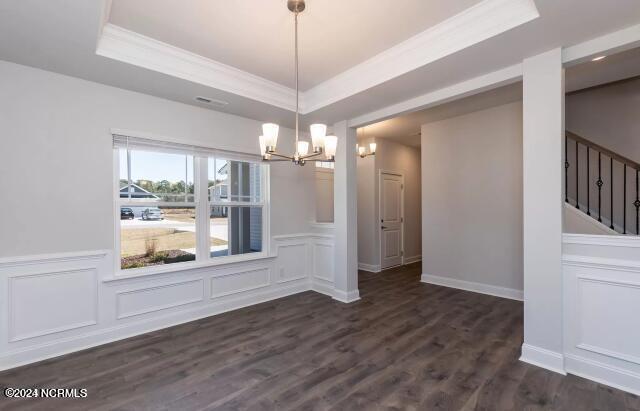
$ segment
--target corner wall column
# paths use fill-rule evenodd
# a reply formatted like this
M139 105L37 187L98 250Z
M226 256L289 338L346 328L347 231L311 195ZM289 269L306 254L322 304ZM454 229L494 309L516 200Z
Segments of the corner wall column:
M357 224L357 158L355 150L356 144L356 130L348 127L346 120L333 125L334 132L338 139L334 175L334 215L335 237L335 266L334 299L347 303L359 300L358 279L357 236L358 229Z
M558 48L524 60L523 65L523 218L524 276L524 339L521 360L564 374L563 339L563 305L562 238L564 122L564 73L561 49Z

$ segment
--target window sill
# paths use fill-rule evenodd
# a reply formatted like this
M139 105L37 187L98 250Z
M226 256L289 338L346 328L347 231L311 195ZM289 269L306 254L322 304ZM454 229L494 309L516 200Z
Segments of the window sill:
M103 283L115 282L123 280L133 279L165 274L171 274L190 270L206 268L223 266L242 263L273 259L275 256L268 255L265 253L261 253L254 255L243 255L224 257L220 257L206 261L185 262L151 267L131 269L126 270L116 269L114 276L103 279Z

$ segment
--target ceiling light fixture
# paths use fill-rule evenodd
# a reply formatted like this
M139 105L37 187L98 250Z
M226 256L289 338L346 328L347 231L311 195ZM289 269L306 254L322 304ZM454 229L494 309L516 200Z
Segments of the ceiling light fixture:
M295 15L295 77L296 99L295 124L295 139L294 154L290 156L277 153L276 148L279 129L279 125L272 123L267 123L262 125L262 130L263 134L259 137L260 151L264 161L291 161L296 165L304 166L307 161L312 161L333 162L335 158L337 143L337 137L333 135L326 136L327 127L323 124L312 124L310 127L312 151L309 155L309 142L299 140L299 80L298 69L299 65L298 50L298 14L305 10L306 5L304 0L287 0L287 7ZM324 153L326 158L316 158Z
M607 57L604 55L600 56L598 56L592 59L593 62L599 61L604 59Z
M367 154L367 150L365 146L356 145L356 147L358 154L361 158L366 158L364 157L375 155L376 153L377 145L374 141L369 144L369 151ZM366 131L366 127L363 127L363 138L365 138Z

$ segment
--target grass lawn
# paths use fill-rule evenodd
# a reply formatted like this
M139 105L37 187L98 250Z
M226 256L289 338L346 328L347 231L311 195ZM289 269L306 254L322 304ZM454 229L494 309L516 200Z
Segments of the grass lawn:
M121 230L121 247L122 251L121 256L126 257L137 255L142 255L146 253L148 240L155 240L156 251L164 251L194 248L196 247L196 240L195 233L186 231L182 231L172 228L132 228ZM211 238L210 245L215 246L226 245L227 241L216 238ZM174 220L176 216L172 215L170 219Z

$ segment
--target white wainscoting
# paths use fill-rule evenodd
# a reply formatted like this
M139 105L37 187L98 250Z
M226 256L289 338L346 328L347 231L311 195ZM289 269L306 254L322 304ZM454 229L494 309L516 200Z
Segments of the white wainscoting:
M305 291L314 290L333 296L333 236L322 234L297 234L272 237L274 255L263 259L212 266L200 266L174 272L161 272L150 275L123 277L114 276L112 251L96 251L0 259L0 295L8 297L0 299L0 370L6 369L129 337Z
M594 236L565 234L563 260L564 290L564 345L565 365L567 372L581 376L640 395L640 238L625 236Z
M311 245L311 281L313 290L333 297L335 296L334 287L335 276L334 261L334 244L333 235L317 234L311 236L310 247Z

